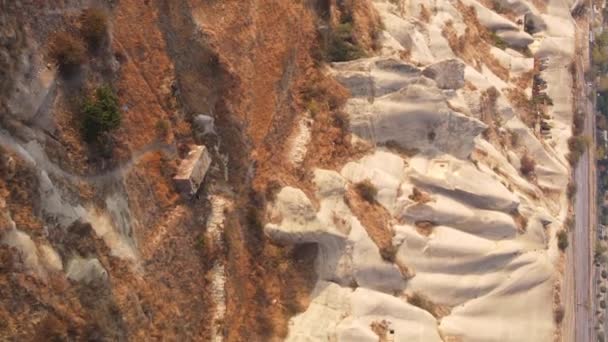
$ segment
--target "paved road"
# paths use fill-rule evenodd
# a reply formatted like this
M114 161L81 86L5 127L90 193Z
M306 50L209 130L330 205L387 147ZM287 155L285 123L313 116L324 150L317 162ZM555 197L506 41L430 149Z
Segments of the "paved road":
M574 272L575 307L574 311L575 327L575 334L574 341L579 342L595 341L594 322L594 306L593 297L594 289L592 261L594 229L596 225L595 174L595 126L594 103L587 98L588 88L584 79L583 73L579 72L577 84L582 85L578 90L577 108L584 111L586 117L584 130L583 134L589 136L592 140L591 148L585 152L575 170L575 179L577 186L575 209L576 217L574 230L572 234L572 244L571 263L572 269L568 270ZM588 49L584 49L585 53L578 59L579 70L587 69L589 64ZM588 33L582 43L586 47ZM571 338L566 336L567 340Z
M591 294L591 250L592 252L591 236L590 203L595 202L590 198L592 193L590 187L592 183L590 180L590 158L589 153L585 153L581 159L576 169L575 178L577 185L577 190L575 207L576 217L572 241L575 289L575 342L584 342L591 341L593 325L593 306Z

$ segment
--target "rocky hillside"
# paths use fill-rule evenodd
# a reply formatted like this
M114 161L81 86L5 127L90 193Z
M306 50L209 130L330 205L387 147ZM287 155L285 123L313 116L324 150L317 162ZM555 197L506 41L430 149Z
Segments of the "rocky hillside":
M480 1L327 0L271 1L117 0L111 1L62 0L51 6L37 1L0 1L0 340L33 340L362 341L545 341L560 337L560 286L563 258L557 242L569 212L568 191L572 142L575 23L565 2L516 0ZM203 182L192 196L180 192L174 180L193 145L205 146L212 161Z

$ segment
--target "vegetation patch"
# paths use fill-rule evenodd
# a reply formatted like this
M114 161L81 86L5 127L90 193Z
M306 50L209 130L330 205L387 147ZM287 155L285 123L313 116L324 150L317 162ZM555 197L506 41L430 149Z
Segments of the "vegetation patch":
M155 127L158 136L162 139L166 139L169 135L171 125L169 121L165 119L160 119L156 122Z
M576 194L577 188L577 186L575 182L571 181L568 183L567 190L567 195L569 200L572 200Z
M562 307L561 305L554 309L554 322L557 324L561 324L565 315L565 311L563 305Z
M511 215L517 227L519 233L523 233L522 234L526 232L528 223L528 219L519 212L519 210L515 210L515 211L511 213Z
M86 50L83 41L69 33L64 31L65 32L58 32L51 37L51 42L49 48L49 55L58 66L61 71L66 72L72 71L84 63L86 55Z
M422 309L432 314L435 318L439 319L449 314L451 311L448 306L439 305L435 303L430 299L426 296L417 292L411 293L413 294L408 295L407 300L409 304L413 305Z
M98 46L106 38L108 30L108 16L104 9L96 8L89 8L82 13L81 20L81 34L86 39L90 46Z
M377 189L369 179L367 179L360 182L356 183L354 187L358 194L365 200L370 203L374 203L376 202L376 198L378 191Z
M408 198L411 200L421 204L427 203L431 201L433 201L432 200L431 196L427 193L421 190L416 187L414 187L412 193Z
M468 64L473 66L480 72L482 68L482 65L486 65L492 72L504 81L508 81L510 76L509 70L500 64L500 62L490 53L490 46L494 45L500 48L506 48L506 42L498 37L494 32L487 29L479 22L475 8L471 6L466 6L460 1L455 5L462 14L464 22L467 26L463 35L459 37L451 21L446 22L441 34L445 37L454 53Z
M398 247L393 244L393 238L395 233L393 230L390 222L391 216L385 208L378 204L375 200L372 202L365 198L357 188L347 190L344 196L345 202L367 232L371 239L376 245L383 260L393 263L396 262L396 255ZM369 189L368 185L363 185L364 193L374 192ZM357 184L365 183L365 181Z
M389 322L385 320L381 320L383 321L376 321L372 322L370 326L372 331L378 336L380 342L388 342L388 334L390 333L391 334L395 332L389 331Z
M529 177L533 176L535 171L536 163L536 161L527 153L526 153L521 157L520 162L520 170L524 176Z
M594 247L594 262L598 263L603 262L601 263L605 262L606 257L605 254L608 250L608 248L603 244L598 241L597 241Z
M565 251L565 249L569 246L568 235L566 230L561 230L557 233L558 243L558 247L561 251Z
M84 115L83 126L84 139L89 142L97 140L102 133L106 133L120 126L121 118L121 111L120 113L118 98L110 86L106 85L96 89L95 94L84 101L82 111Z
M573 136L568 139L569 154L567 156L568 161L569 161L572 167L576 166L581 157L587 148L589 144L589 138L584 136Z
M330 41L327 52L328 59L332 62L337 62L348 61L365 57L367 53L357 43L354 36L352 23L346 22L338 25L330 34Z
M430 221L423 220L425 221L416 221L415 223L416 231L420 234L424 236L428 236L432 233L433 229L433 228L438 225L434 222Z

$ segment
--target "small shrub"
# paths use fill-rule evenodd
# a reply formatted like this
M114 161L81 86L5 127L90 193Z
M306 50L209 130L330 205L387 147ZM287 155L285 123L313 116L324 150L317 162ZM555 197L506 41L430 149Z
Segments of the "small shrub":
M606 304L605 300L601 300L599 304L600 308L604 309L606 308Z
M490 37L493 45L500 49L504 49L503 50L507 48L507 45L505 41L493 31L490 31Z
M380 248L379 251L381 255L382 259L388 262L394 263L396 258L397 248L397 247L391 244L391 245L384 247Z
M414 187L412 193L408 198L413 201L423 204L432 201L432 200L431 196L427 193L421 190L416 187Z
M558 247L561 251L565 251L565 250L568 246L569 245L567 232L564 230L560 230L557 235L558 239Z
M430 22L431 17L431 13L424 4L419 4L420 8L420 18L423 22L428 23Z
M521 157L520 162L520 171L521 171L523 175L528 176L532 175L534 173L536 164L535 160L527 153Z
M339 110L338 110L332 113L333 122L333 125L338 128L342 131L346 131L349 129L350 125L350 120L348 115L345 111Z
M51 38L51 42L49 48L49 55L62 71L70 71L80 66L85 60L86 50L82 41L67 32L58 32Z
M408 303L415 306L420 308L432 314L435 318L439 318L443 317L448 314L449 314L450 310L449 308L438 305L430 299L424 295L416 292L407 297Z
M564 306L558 306L554 311L554 321L556 324L560 324L562 322L565 315L565 311L563 307Z
M331 33L327 56L331 62L335 62L348 61L360 58L365 57L366 53L355 41L352 30L352 24L347 22L338 25Z
M582 136L573 136L568 139L568 145L570 152L567 157L571 165L574 166L577 164L580 158L585 151L588 146L589 142L589 138Z
M520 137L519 133L515 132L511 132L510 139L511 137L511 145L514 147L518 147L520 144Z
M426 220L422 220L420 221L416 221L415 223L416 231L422 235L426 236L430 236L433 230L433 228L437 226L436 222Z
M50 314L40 321L40 323L36 327L36 335L34 340L45 341L63 341L67 340L67 330L64 322L63 322L52 314Z
M574 217L568 216L564 221L564 229L566 229L566 231L571 231L574 227Z
M85 140L89 141L93 141L97 139L101 133L105 133L120 126L121 116L118 99L110 86L102 86L97 89L94 96L85 100L83 107L84 118L83 125Z
M84 38L89 42L89 44L94 46L99 44L103 41L107 34L108 28L108 16L106 12L102 9L96 8L90 8L85 10L81 18L81 33Z
M584 113L577 111L575 115L573 117L573 135L579 135L583 132L585 119Z
M601 293L606 293L606 289L607 290L605 285L601 285L599 289Z
M283 187L282 183L278 180L274 179L269 181L266 185L265 191L264 195L265 195L267 201L274 202L278 193L280 192Z
M162 138L166 138L169 134L170 128L170 124L169 120L161 119L157 121L155 126L158 136Z
M545 105L552 106L553 104L553 100L545 93L540 93L532 97L532 103L536 105L544 104Z
M594 248L594 262L603 262L605 258L604 256L607 251L608 251L607 247L600 243L601 242L596 242Z
M576 194L577 188L577 186L575 182L571 181L568 183L567 190L567 196L569 200L572 200Z
M355 184L355 189L360 196L365 200L370 203L375 203L378 190L377 189L371 182L368 178L366 180L359 182Z
M316 100L312 99L306 104L306 108L309 113L310 113L311 117L315 118L318 113L320 112L320 108L319 104Z

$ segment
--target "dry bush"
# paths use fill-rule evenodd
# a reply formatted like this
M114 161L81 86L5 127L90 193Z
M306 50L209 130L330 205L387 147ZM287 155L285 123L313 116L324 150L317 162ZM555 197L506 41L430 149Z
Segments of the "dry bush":
M165 139L169 136L171 125L169 121L165 119L158 119L155 125L156 132L159 137L160 138Z
M394 263L396 259L396 256L398 249L397 247L391 244L390 245L382 246L379 249L380 254L383 260L389 262Z
M351 23L341 23L331 33L329 45L327 49L327 55L330 62L339 62L348 61L364 57L366 56L366 52L357 42L353 33L353 27Z
M36 330L36 335L35 340L40 341L63 341L67 340L67 330L64 323L52 314L49 314L37 325Z
M533 78L537 71L533 69L523 73L518 77L513 80L513 82L517 87L519 89L525 89L532 85Z
M570 216L568 216L564 221L564 226L563 226L566 231L569 231L573 229L574 227L574 217Z
M571 181L568 183L567 190L567 196L569 200L572 200L576 194L577 188L577 186L575 182Z
M407 298L408 303L415 306L420 308L432 314L435 318L439 319L449 314L451 310L445 306L438 305L426 296L417 292L415 292L410 295Z
M409 199L422 204L430 202L432 200L429 194L423 191L422 191L416 187L414 187L412 193L409 197Z
M534 174L536 165L536 161L527 153L526 153L521 157L520 162L520 170L524 176L529 177L533 175Z
M372 331L378 336L379 340L379 342L384 342L388 341L389 326L389 322L385 321L387 320L384 320L380 321L376 321L372 322L370 326Z
M507 98L516 110L521 120L529 127L534 127L538 119L536 106L534 102L527 98L524 92L520 89L515 88L513 89L506 89L505 92Z
M365 200L370 203L375 203L376 201L376 197L378 192L377 188L373 185L369 179L367 179L362 181L355 184L354 187L358 194Z
M573 135L578 135L582 134L584 130L585 116L583 112L579 111L577 111L573 116Z
M494 87L490 87L481 93L480 100L480 119L485 123L490 126L494 125L496 110L496 105L499 94L498 90Z
M511 215L517 227L519 233L523 233L522 234L526 232L528 223L528 219L519 212L519 210L515 210L515 211L511 213Z
M565 311L563 307L564 306L558 306L558 307L554 309L554 322L557 324L561 324L565 315Z
M82 13L81 20L81 33L85 39L89 42L89 44L94 46L100 44L105 38L107 34L108 30L108 16L104 9L97 8L89 8Z
M580 158L583 154L587 148L589 143L589 138L581 136L573 136L568 139L568 145L570 152L567 156L568 160L573 168L577 164Z
M83 42L68 32L63 31L55 34L51 37L51 42L49 48L49 55L59 67L61 69L65 71L70 71L84 63L86 54L86 49Z
M401 154L407 157L412 157L419 153L420 151L419 149L415 148L409 148L403 147L400 143L396 141L391 139L383 142L379 142L378 144L379 146L383 146L390 150L399 154Z
M433 228L438 225L434 222L430 221L423 220L425 221L416 221L415 223L416 231L420 234L424 236L428 236L432 233L433 229Z
M423 22L428 23L430 22L431 14L424 4L420 4L420 18Z
M520 143L520 135L516 132L510 131L510 140L511 146L516 148L519 147Z
M557 233L558 243L558 248L562 251L563 251L569 246L568 235L566 230L561 230Z

